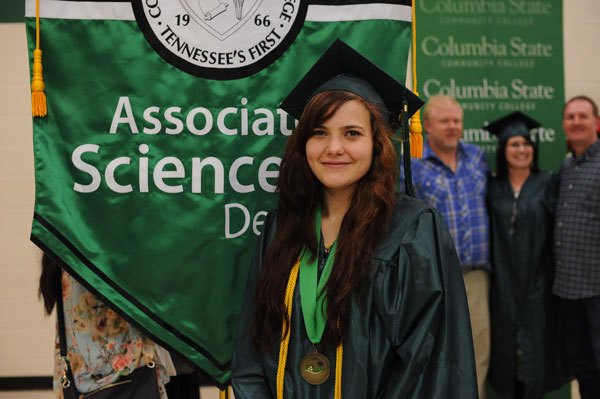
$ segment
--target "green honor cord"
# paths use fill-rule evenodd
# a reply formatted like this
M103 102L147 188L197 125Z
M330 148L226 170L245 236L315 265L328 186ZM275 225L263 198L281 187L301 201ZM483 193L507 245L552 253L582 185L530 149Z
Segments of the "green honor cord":
M337 239L333 244L327 259L320 279L318 279L318 255L311 263L309 251L304 250L301 257L299 271L300 296L305 327L308 336L311 342L316 345L320 343L326 324L326 312L325 293L324 288L331 273L334 261L337 244ZM316 213L316 229L317 241L320 242L321 224L321 211L319 207Z

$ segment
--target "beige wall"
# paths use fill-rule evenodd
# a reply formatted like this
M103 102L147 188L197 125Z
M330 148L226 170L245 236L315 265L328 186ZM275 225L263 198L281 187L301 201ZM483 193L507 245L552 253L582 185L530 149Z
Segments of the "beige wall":
M0 355L0 377L15 376L50 375L52 371L52 360L54 321L48 317L44 317L41 304L37 300L37 282L39 271L40 252L29 240L34 200L34 178L31 111L26 37L24 24L0 24Z
M19 376L50 375L52 371L52 354L54 321L43 316L42 307L36 296L36 286L39 273L39 252L29 239L34 197L32 130L25 30L23 24L0 24L0 286L0 377ZM597 42L600 37L600 2L596 0L562 0L570 6L564 11L565 63L566 97L585 93L600 103L600 76L596 71L600 62Z
M599 71L600 55L598 41L600 37L600 0L563 0L564 5L564 47L565 59L564 63L565 71L565 94L567 99L579 94L586 94L600 104L600 75Z

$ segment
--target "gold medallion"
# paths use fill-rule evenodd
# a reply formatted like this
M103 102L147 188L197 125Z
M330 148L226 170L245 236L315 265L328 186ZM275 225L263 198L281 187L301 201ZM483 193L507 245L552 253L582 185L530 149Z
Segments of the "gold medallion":
M327 358L319 352L315 351L308 354L302 359L300 366L301 374L305 381L313 385L319 385L325 382L329 378L330 372L330 364Z

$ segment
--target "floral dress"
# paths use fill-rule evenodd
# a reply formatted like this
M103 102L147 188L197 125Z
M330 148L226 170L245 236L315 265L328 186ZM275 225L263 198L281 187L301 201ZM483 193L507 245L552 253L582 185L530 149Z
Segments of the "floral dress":
M62 288L67 346L67 354L77 389L81 392L89 392L114 382L122 376L132 373L136 368L144 366L154 361L155 343L143 335L139 330L132 326L104 304L63 270L62 279ZM61 380L62 373L60 357L60 349L57 331L55 354L54 389L58 395L59 399L63 399ZM156 367L161 398L166 399L164 385L170 380L164 367L156 362Z

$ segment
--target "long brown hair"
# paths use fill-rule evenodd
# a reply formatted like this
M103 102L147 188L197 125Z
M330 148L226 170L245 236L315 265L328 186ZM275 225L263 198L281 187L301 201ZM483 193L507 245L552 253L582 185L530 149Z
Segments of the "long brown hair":
M328 91L317 94L307 105L296 128L287 143L280 167L278 186L279 194L277 232L264 258L255 293L256 309L251 330L252 341L256 348L269 348L273 341L280 338L282 322L287 335L290 324L284 305L285 291L291 269L304 248L314 257L318 255L318 242L316 237L314 216L322 198L322 185L312 173L307 161L305 149L307 140L312 136L314 129L332 117L342 104L354 100L360 101L370 113L373 138L373 156L370 168L364 177L359 181L351 201L350 207L345 215L339 232L336 256L331 274L326 284L327 318L323 342L340 343L346 327L353 294L358 293L368 279L370 259L380 238L387 230L395 202L395 184L397 176L397 157L392 142L393 132L388 128L376 107L356 94L343 91Z
M42 260L42 269L39 281L38 296L42 298L44 303L44 308L47 314L50 315L57 301L58 295L61 295L59 288L61 283L62 271L59 265L52 260L46 253L43 253Z

